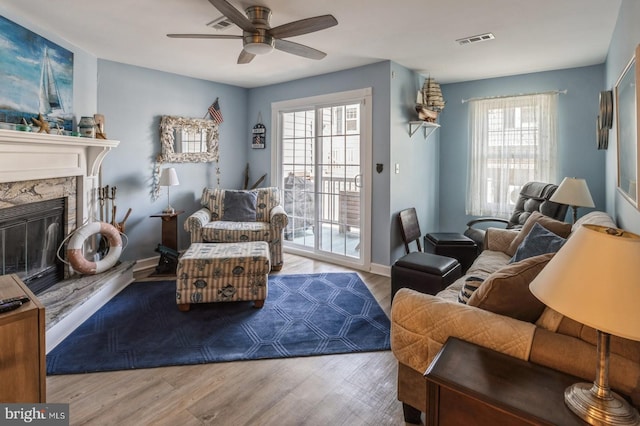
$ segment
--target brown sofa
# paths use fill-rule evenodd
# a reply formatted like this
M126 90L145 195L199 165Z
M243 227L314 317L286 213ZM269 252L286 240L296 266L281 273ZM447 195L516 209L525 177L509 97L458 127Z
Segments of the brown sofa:
M529 227L525 226L522 233L512 230L489 228L485 240L485 248L464 276L433 297L406 288L397 292L392 305L391 348L398 362L398 399L404 404L406 420L410 422L427 409L427 387L423 374L448 337L456 337L522 359L563 371L592 382L595 378L597 357L596 350L596 331L561 315L542 304L528 290L528 284L554 254L536 256L516 263L508 264L515 250L536 221L555 232L561 227L569 232L586 223L615 227L613 220L604 212L593 212L584 216L572 226L546 218L533 217ZM640 405L640 343L611 336L610 385L613 390L630 397L634 405ZM482 283L465 304L458 300L465 285L473 284L477 278Z

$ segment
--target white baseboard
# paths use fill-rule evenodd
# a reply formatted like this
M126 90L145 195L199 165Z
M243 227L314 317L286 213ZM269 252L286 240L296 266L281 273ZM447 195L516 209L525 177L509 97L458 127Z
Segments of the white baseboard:
M370 268L370 272L379 275L387 277L391 277L391 267L387 265L375 264L372 263Z
M156 268L158 265L160 256L156 256L148 258L145 259L137 260L133 271L134 273L143 271Z

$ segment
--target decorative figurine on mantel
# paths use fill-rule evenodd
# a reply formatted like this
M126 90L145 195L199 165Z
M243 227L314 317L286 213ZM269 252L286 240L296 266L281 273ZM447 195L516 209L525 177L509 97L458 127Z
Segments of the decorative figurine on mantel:
M39 127L39 129L37 133L45 133L49 134L50 132L50 127L48 122L43 118L42 114L38 114L38 118L33 118L31 119L34 125Z
M95 137L98 139L105 139L106 141L107 137L104 129L105 119L105 118L103 114L94 114L94 119L96 128L95 133Z

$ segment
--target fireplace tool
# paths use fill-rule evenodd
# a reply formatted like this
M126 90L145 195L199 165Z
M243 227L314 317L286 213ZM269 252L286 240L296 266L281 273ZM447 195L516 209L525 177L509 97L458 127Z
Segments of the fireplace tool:
M119 232L124 233L125 229L125 224L133 209L129 208L123 220L119 222L117 220L117 211L116 198L117 188L107 185L98 189L99 202L100 206L100 221L103 222L109 223L115 227ZM102 256L105 254L108 249L108 245L103 236L99 243L98 253Z

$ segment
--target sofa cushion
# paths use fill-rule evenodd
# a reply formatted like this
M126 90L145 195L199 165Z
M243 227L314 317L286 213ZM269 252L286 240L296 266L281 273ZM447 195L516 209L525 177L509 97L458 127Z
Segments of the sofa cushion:
M256 241L265 241L270 243L276 239L278 235L274 233L272 228L268 222L244 222L222 221L212 221L201 228L202 238L202 242L211 242L222 243Z
M502 315L529 322L535 322L544 310L545 305L530 292L529 285L554 255L556 253L548 253L520 261L506 266L491 274L470 297L468 305L473 306Z
M567 238L571 231L572 225L568 223L559 221L544 215L538 212L533 212L529 217L520 231L518 235L511 243L508 248L506 253L511 256L515 255L518 247L529 233L533 227L535 223L538 223L562 238Z
M509 263L517 262L525 259L543 254L557 252L563 245L566 241L566 239L559 236L545 228L538 223L535 223L528 235L524 239L517 249L516 252Z
M466 304L469 300L472 295L484 281L484 278L473 276L467 276L462 287L458 296L458 302Z
M244 222L256 222L256 206L257 196L256 192L250 191L242 191L226 190L224 197L224 208L221 220L225 221Z
M268 187L266 188L257 188L251 191L256 193L257 197L256 204L256 216L255 220L261 222L270 222L272 210L277 206L281 205L280 189L273 187ZM216 188L204 188L201 198L201 205L209 209L211 213L211 220L216 221L220 221L223 215L225 194L228 190Z

